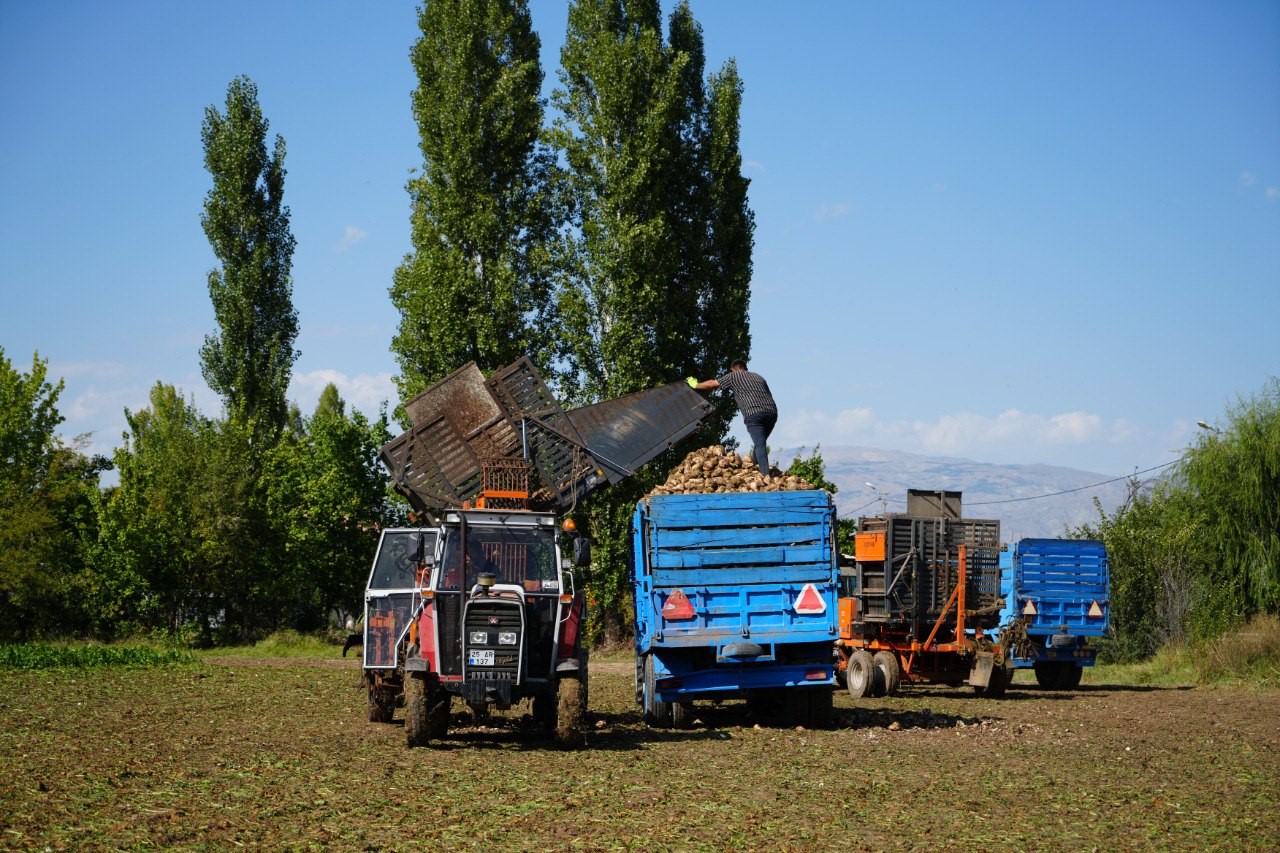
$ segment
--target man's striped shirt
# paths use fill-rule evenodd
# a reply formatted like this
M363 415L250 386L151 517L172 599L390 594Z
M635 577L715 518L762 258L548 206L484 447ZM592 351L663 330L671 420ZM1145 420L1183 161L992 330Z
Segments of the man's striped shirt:
M760 414L777 414L776 405L766 381L758 374L748 370L746 371L731 371L717 380L722 388L731 392L744 417Z

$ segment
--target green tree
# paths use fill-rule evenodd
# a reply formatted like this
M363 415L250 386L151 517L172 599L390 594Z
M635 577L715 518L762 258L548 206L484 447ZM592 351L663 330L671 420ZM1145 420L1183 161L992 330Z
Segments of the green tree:
M324 389L314 414L305 424L305 431L281 442L273 456L269 508L273 517L283 522L286 529L285 557L294 574L292 608L301 627L319 627L334 610L349 614L357 609L382 527L399 519L387 500L386 478L377 459L378 447L390 437L385 414L372 424L359 412L348 413L336 387L331 384Z
M0 636L20 638L82 629L84 613L77 591L84 562L83 537L91 534L94 524L91 501L97 491L98 472L111 466L102 458L84 454L85 436L67 446L54 432L63 419L56 405L64 383L49 383L46 360L34 355L30 372L18 371L0 348Z
M525 0L427 0L418 12L421 35L410 53L419 83L412 100L423 159L421 172L409 181L413 250L395 272L391 297L402 318L392 346L402 372L396 381L402 397L407 399L471 359L487 372L527 353L540 358L548 341L548 298L552 221L544 193L549 158L537 145L543 117L539 47Z
M223 114L214 106L207 107L202 128L205 164L214 181L205 201L201 223L220 266L210 271L207 282L219 332L206 337L201 353L203 374L210 387L225 398L229 417L250 427L259 444L271 442L284 424L287 412L286 394L297 353L293 348L299 325L292 301L291 261L295 243L289 227L290 210L283 204L285 141L277 134L272 152L267 149L268 124L259 105L256 85L244 75L230 82Z
M827 479L825 473L825 463L820 453L820 445L814 447L807 457L803 455L803 449L795 456L786 471L787 474L800 477L816 488L825 490L833 496L839 491L835 483ZM854 538L857 528L857 520L852 518L837 517L836 526L836 546L841 553L854 554Z
M612 398L691 375L718 375L732 358L749 356L748 308L752 228L737 142L741 84L732 63L706 80L702 33L685 2L674 8L665 40L657 0L578 0L570 8L559 83L552 101L561 114L549 136L565 167L558 188L565 198L560 208L571 212L561 263L557 305L561 352L560 386L581 402ZM592 499L581 512L595 542L593 595L608 624L624 617L628 597L625 564L627 530L635 501L691 446L691 442L652 464L646 472ZM731 402L718 400L719 410L695 440L701 444L721 441L732 413Z
M1213 556L1207 563L1205 599L1195 618L1195 632L1205 636L1215 636L1259 613L1280 614L1280 380L1272 376L1260 392L1238 400L1226 410L1224 427L1218 432L1201 436L1185 457L1176 476L1185 488L1206 542L1212 548Z

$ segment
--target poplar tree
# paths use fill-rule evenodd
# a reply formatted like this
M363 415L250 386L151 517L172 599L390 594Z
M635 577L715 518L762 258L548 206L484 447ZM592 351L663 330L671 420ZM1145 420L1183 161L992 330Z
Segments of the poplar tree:
M424 163L407 185L412 201L411 227L413 250L395 272L390 296L402 319L391 347L402 371L396 380L402 397L412 396L470 359L487 371L528 353L538 356L548 341L547 262L551 245L548 207L542 192L549 159L537 146L543 118L539 45L525 0L426 0L419 12L421 35L410 52L419 83L411 99Z
M268 123L259 105L256 85L246 76L235 78L228 87L224 114L213 105L207 107L202 128L205 164L214 182L205 200L201 223L220 266L208 272L208 287L219 331L206 337L201 353L203 375L211 388L224 397L230 419L247 428L255 439L274 439L287 419L286 394L297 353L293 347L299 329L292 301L291 261L295 243L289 227L290 210L283 204L285 141L277 134L272 151L267 148Z
M665 40L657 0L579 0L570 7L559 88L552 96L560 115L550 135L564 165L565 210L571 211L557 305L564 385L583 403L615 397L692 375L703 378L722 374L733 357L749 358L748 306L753 224L738 144L742 85L733 62L707 78L702 30L683 1L672 12ZM595 541L595 594L607 613L619 617L626 603L625 539L635 500L664 474L662 459L636 477L592 499L585 510L588 528ZM705 444L722 440L734 411L730 402L717 397L718 411L691 442Z

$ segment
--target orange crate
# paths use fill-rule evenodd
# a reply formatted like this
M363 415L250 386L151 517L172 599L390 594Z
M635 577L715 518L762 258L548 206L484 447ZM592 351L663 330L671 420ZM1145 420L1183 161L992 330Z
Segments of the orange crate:
M886 540L884 532L872 532L868 533L859 533L855 535L855 559L860 562L869 562L884 561L886 553Z

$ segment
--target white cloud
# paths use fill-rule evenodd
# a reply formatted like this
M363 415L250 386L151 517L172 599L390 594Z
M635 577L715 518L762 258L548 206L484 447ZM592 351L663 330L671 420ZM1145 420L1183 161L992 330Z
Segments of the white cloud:
M761 172L766 172L767 170L763 163L755 160L746 160L743 165L747 168L757 170Z
M335 246L334 251L338 253L345 252L357 244L369 237L369 233L353 225L347 225L343 236Z
M105 378L116 378L125 374L126 370L125 366L119 362L103 360L104 361L80 361L50 362L48 366L48 373L50 377L74 378L85 377L100 379Z
M337 387L340 395L347 403L349 409L354 408L375 417L382 402L387 401L393 406L398 400L398 393L390 373L361 374L351 377L334 369L320 369L294 375L290 389L290 398L297 402L303 413L309 415L314 409L324 388L331 383Z
M1265 196L1268 201L1275 201L1280 199L1280 187L1276 186L1269 186L1265 192Z
M813 217L815 221L824 221L828 219L835 219L845 216L853 211L853 205L846 203L840 203L828 204L824 203L815 210Z
M1248 171L1240 173L1239 182L1240 186L1245 187L1253 187L1257 182L1257 175Z
M884 448L936 456L959 456L992 461L1049 461L1106 446L1138 446L1149 438L1131 422L1121 419L1109 422L1096 413L1076 411L1045 415L1010 409L992 416L968 411L944 414L933 420L882 420L869 408L853 408L834 413L803 409L786 414L779 422L775 442L787 446L804 446L846 444Z

